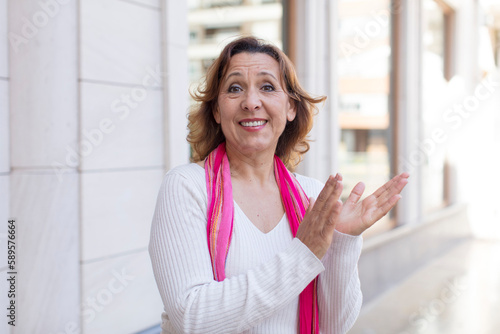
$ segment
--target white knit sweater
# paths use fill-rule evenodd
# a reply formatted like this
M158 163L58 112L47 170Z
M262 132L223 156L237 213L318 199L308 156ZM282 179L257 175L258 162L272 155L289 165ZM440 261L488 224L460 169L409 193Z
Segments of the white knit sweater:
M221 282L214 281L207 242L206 225L207 196L204 169L195 163L176 167L166 174L160 189L152 225L149 249L154 273L164 306L162 317L162 333L239 333L280 334L297 333L298 323L298 295L319 274L318 292L321 333L347 333L358 316L362 301L357 266L363 238L346 235L336 231L332 245L321 261L298 239L292 237L286 214L272 231L265 233L258 230L235 203L233 235L226 263L226 279ZM323 186L319 181L296 174L297 179L309 197L317 197Z

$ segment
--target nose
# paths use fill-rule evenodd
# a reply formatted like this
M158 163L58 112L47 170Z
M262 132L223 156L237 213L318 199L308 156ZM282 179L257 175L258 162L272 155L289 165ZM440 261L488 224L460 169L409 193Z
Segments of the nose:
M254 89L250 89L245 92L244 98L241 105L242 109L246 111L256 111L260 109L262 105L262 103L258 92Z

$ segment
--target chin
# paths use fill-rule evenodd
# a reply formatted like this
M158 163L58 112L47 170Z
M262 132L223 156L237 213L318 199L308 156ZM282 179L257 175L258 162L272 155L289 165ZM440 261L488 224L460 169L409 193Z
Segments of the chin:
M261 152L270 151L274 152L276 148L276 145L275 145L256 144L252 145L248 145L242 146L240 145L238 149L243 153L249 153L249 154L253 153L257 153Z

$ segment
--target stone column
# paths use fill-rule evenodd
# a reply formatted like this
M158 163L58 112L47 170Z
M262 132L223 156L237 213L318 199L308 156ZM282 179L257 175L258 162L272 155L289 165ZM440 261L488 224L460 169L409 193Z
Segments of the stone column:
M2 250L0 254L0 308L6 311L9 301L7 295L8 288L7 275L7 222L10 216L9 203L10 158L9 141L9 116L8 103L9 75L8 67L7 14L7 0L0 0L0 220L0 246ZM7 319L3 313L5 319L0 324L0 333L10 333L10 327L7 323Z
M163 56L166 51L163 41L163 7L166 1L150 1L87 0L79 2L80 39L80 109L79 140L81 187L81 273L82 325L83 333L134 333L159 323L162 309L161 299L153 276L148 250L151 222L160 185L166 169L165 157L173 145L180 151L185 138L179 138L167 148L164 141L170 129L184 129L186 124L167 121L167 102L181 104L183 96L173 94L168 101L164 99L164 83L170 78L182 81L187 75L187 67L177 63L176 72L164 67ZM170 13L177 16L186 22L185 12ZM180 106L177 111L180 119L185 112Z
M402 198L395 209L397 225L422 222L421 183L421 167L419 143L421 136L421 69L421 1L401 0L395 0L391 8L393 29L392 65L394 69L391 75L392 108L391 123L394 127L392 142L393 155L392 164L392 174L408 171L411 175L410 182L404 189Z
M306 90L315 95L328 95L325 105L319 105L319 113L316 117L314 127L310 134L310 138L314 140L311 144L311 150L306 154L305 159L299 167L297 172L325 181L330 174L335 174L338 170L338 165L336 159L340 133L340 129L337 119L337 91L335 83L337 79L336 58L336 26L338 19L336 14L337 2L324 0L295 0L294 21L296 34L293 53L295 57L295 63L299 80Z
M163 24L162 28L163 54L163 68L165 69L164 78L165 83L163 89L164 93L163 100L165 111L164 127L166 130L164 134L165 148L165 158L164 160L166 171L178 165L186 163L189 159L189 146L186 140L187 134L187 122L186 115L189 105L188 93L189 79L186 71L189 67L188 60L188 46L189 42L188 38L189 34L187 20L188 11L186 1L165 0L163 4L162 19Z
M185 53L187 45L187 16L184 2L147 0L139 1L97 0L73 1L68 0L12 1L0 0L0 204L1 216L16 218L18 243L17 322L11 333L89 333L136 332L159 323L162 305L153 275L148 252L150 226L158 192L165 170L187 161L188 149L185 139L188 75ZM6 122L10 116L10 147ZM10 206L6 208L7 199L10 176ZM8 72L5 54L8 43L9 50ZM8 28L2 26L8 16ZM7 96L11 100L7 114ZM2 264L0 274L6 271Z
M64 0L42 2L26 0L8 1L8 16L10 127L10 197L10 216L17 220L17 292L16 297L17 313L16 326L11 328L14 334L63 332L67 330L74 330L80 326L79 225L79 190L78 164L65 164L67 152L65 144L78 140L78 93L77 2ZM7 168L3 162L1 168Z

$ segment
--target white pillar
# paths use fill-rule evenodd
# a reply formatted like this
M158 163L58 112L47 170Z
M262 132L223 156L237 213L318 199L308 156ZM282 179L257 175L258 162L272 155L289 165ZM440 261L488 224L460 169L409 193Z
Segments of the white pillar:
M185 138L187 98L187 28L181 31L181 26L187 26L185 2L168 0L168 6L162 1L148 4L137 2L90 0L80 1L56 0L33 1L25 0L8 1L0 0L0 210L5 219L10 215L18 223L17 286L17 322L11 333L54 333L137 332L160 322L161 302L153 276L147 251L150 223L157 195L165 170L188 160L188 148ZM162 21L168 26L169 36L162 47ZM10 177L10 207L6 208L7 189ZM139 295L144 304L139 310L135 302ZM5 65L7 43L9 47L9 67ZM10 124L10 146L6 147L9 137L6 124ZM7 96L11 101L7 114ZM115 284L119 276L121 286ZM165 79L169 88L165 90Z
M60 180L51 165L53 161L65 161L66 150L63 143L77 141L78 109L78 96L77 1L61 1L43 2L27 0L8 1L10 105L11 198L10 215L17 221L17 259L16 327L12 327L12 333L18 334L31 333L48 333L75 330L80 326L79 227L78 207L79 199L79 185L77 165L63 166L64 176Z
M393 173L406 171L410 173L410 181L403 191L403 196L397 207L397 225L420 222L422 218L421 189L421 162L417 159L420 154L418 144L421 137L421 88L421 6L420 1L406 0L397 1L392 9L393 39L393 45L397 45L393 50L393 68L391 80L391 85L393 112L391 123L394 127L393 146Z
M0 0L0 216L2 220L0 224L0 246L2 250L2 254L0 274L0 309L6 310L9 302L7 294L7 261L6 255L7 245L7 220L10 216L9 203L10 160L9 137L10 137L9 124L8 95L9 79L8 67L7 16L7 0ZM8 318L4 318L5 320L0 325L0 333L10 333L11 326L7 325Z
M468 91L472 91L478 82L482 79L480 71L478 68L478 60L479 54L478 50L479 30L479 24L478 1L470 0L457 2L454 8L456 13L456 21L457 23L454 28L456 29L456 36L460 36L456 40L456 50L467 50L467 52L457 52L455 56L456 58L456 67L457 73L465 79L466 88ZM468 24L459 24L464 22Z
M81 186L80 222L81 226L81 266L82 333L135 333L159 323L162 306L152 271L147 247L149 242L151 218L153 214L159 187L165 173L164 158L164 119L163 86L165 77L162 61L162 1L117 1L85 0L79 2L79 75L80 89L79 123L81 164L79 169ZM137 307L138 295L142 305Z
M189 81L187 70L189 68L187 51L189 42L188 38L189 37L187 20L188 10L186 1L166 0L163 3L163 25L162 29L163 46L164 90L164 101L165 154L165 168L168 170L178 165L187 163L189 159L189 146L186 140L187 134L187 119L186 117L189 106L189 97L188 93Z
M340 129L337 119L337 94L336 83L337 79L336 58L336 26L338 19L336 14L337 2L324 0L296 0L296 43L296 68L300 83L310 93L316 95L324 95L328 97L324 105L319 105L319 113L315 119L315 125L309 136L314 140L311 144L311 149L305 156L304 160L298 168L298 172L325 181L329 175L338 172L337 151L340 135Z

